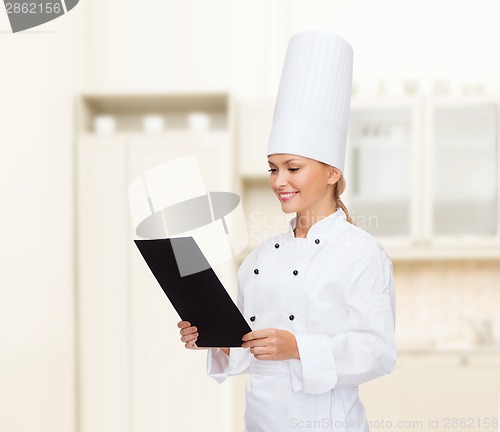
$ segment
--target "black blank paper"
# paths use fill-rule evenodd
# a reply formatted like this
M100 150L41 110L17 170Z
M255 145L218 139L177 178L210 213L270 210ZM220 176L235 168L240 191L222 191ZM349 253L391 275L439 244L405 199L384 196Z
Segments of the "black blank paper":
M187 321L198 328L199 335L195 345L201 347L240 347L243 342L241 337L252 330L238 309L192 237L178 237L169 239L134 240L142 255L158 282L182 320Z

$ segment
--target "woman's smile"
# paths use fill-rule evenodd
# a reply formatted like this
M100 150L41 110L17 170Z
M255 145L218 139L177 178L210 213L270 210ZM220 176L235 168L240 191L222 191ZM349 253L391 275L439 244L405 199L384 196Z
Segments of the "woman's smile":
M299 193L300 192L292 192L288 193L279 193L280 200L283 202L292 199L295 195Z

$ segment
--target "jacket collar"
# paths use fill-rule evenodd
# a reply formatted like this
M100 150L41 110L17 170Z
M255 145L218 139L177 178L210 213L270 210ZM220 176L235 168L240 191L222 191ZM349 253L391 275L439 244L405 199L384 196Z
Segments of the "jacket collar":
M317 238L326 233L332 229L336 226L342 224L346 221L346 214L340 206L335 212L319 220L311 226L307 233L306 238ZM288 237L295 238L293 230L296 228L297 220L297 215L290 220L289 225L289 230L287 234Z

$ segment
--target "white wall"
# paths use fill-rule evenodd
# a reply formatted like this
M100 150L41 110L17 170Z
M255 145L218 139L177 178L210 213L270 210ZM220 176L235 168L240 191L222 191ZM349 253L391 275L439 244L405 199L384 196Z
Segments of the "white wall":
M359 0L257 0L250 2L238 0L185 1L177 0L164 1L148 0L122 2L115 0L100 2L88 0L93 30L86 36L93 58L87 84L96 89L122 88L163 89L201 87L205 88L232 87L239 94L276 93L288 38L295 32L312 26L338 32L350 41L355 51L354 80L360 84L360 92L372 92L380 77L387 80L388 92L401 92L401 82L407 79L418 79L424 92L430 90L437 79L449 79L452 90L460 91L464 83L483 81L491 88L499 90L500 59L494 55L500 34L496 21L500 11L500 4L494 0L478 0L472 7L471 2L446 0L435 1Z
M0 356L0 431L73 431L75 422L74 374L74 309L72 199L73 91L79 85L83 71L82 11L76 9L67 16L44 26L19 34L7 33L9 26L6 13L0 16L0 50L2 57L2 69L0 83L0 147L0 193L1 201L0 226Z
M419 78L428 89L435 79L445 78L460 90L462 82L485 79L491 88L499 89L500 60L494 54L500 34L496 21L500 11L500 4L493 0L482 0L472 3L464 1L440 0L405 1L389 0L369 1L365 0L315 1L292 0L294 12L292 31L297 31L305 25L315 25L336 30L350 41L355 50L354 79L359 81L362 88L368 89L371 82L380 76L398 84L404 78Z

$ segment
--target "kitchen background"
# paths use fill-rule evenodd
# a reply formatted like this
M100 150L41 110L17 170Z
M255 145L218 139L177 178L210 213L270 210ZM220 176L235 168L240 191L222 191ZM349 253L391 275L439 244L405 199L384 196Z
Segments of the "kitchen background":
M176 315L135 250L127 200L127 183L144 170L185 154L196 153L207 191L230 190L240 194L248 225L249 247L232 262L215 269L233 296L236 291L236 270L248 251L273 232L285 229L287 219L268 189L265 151L288 37L306 28L321 28L339 33L354 46L354 76L346 169L347 187L343 200L357 224L379 238L393 261L397 295L398 362L394 373L365 384L359 389L373 430L497 430L500 405L500 243L499 155L500 57L496 55L500 35L498 2L362 0L258 0L152 1L85 0L62 18L22 33L11 35L6 14L0 14L0 51L3 57L1 87L0 239L0 431L68 432L242 430L245 376L232 377L221 386L205 375L205 351L187 351L179 340Z

